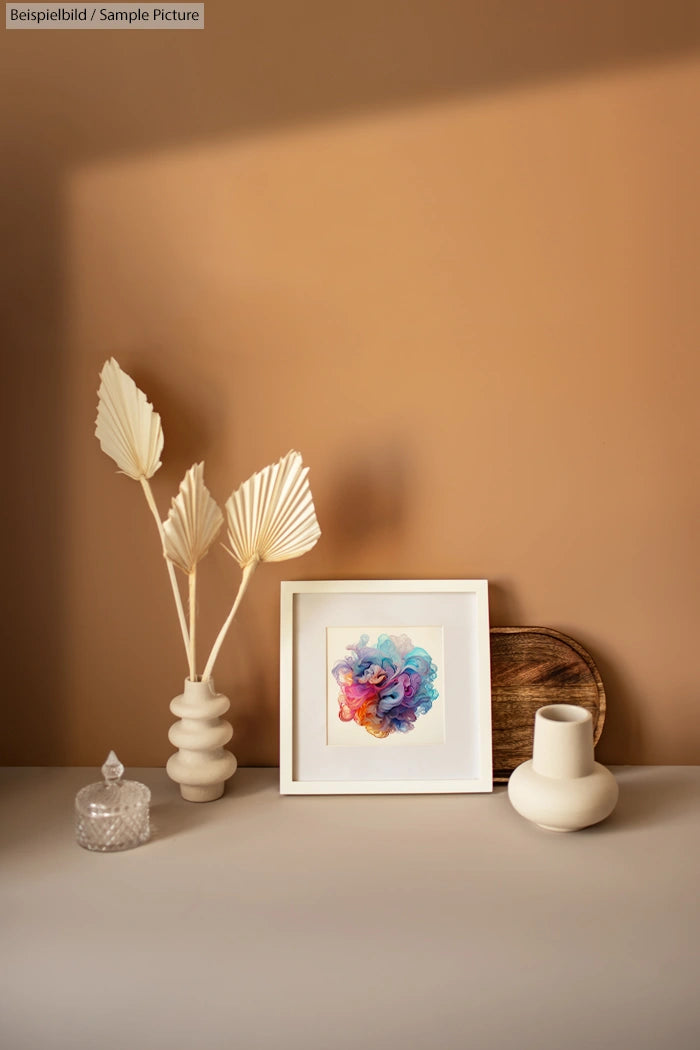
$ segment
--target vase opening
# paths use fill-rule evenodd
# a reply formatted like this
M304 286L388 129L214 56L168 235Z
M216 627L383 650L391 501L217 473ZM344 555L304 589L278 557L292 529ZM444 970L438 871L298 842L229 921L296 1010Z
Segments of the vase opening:
M593 744L592 717L587 709L572 704L556 704L541 708L536 712L533 745L533 766L538 773L552 778L576 778L589 775L593 768L594 757Z
M587 721L590 716L588 711L585 708L569 704L557 704L541 708L538 713L541 718L552 722L563 723L581 723Z

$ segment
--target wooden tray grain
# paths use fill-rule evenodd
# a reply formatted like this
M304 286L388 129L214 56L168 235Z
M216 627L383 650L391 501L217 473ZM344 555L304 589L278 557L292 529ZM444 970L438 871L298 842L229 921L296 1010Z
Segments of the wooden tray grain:
M598 670L590 654L576 641L556 631L541 627L495 627L490 629L493 751L493 782L505 782L519 764L531 758L535 715L538 708L551 703L570 703L588 708L593 716L594 744L598 741L603 728L606 706L604 687Z

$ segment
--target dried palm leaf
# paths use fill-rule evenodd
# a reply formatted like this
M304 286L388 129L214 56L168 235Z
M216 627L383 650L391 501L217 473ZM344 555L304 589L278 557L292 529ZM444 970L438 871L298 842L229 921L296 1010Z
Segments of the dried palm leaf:
M163 436L160 417L130 376L124 373L114 358L104 364L100 377L101 381L98 393L99 401L95 432L103 451L115 461L122 472L135 480L149 479L161 465L160 457L163 447Z
M321 535L307 478L308 468L303 467L301 454L291 451L278 462L255 474L240 486L225 503L231 554L243 570L242 580L232 608L214 644L202 676L206 680L211 676L217 656L256 566L261 561L280 561L293 558L309 551Z
M308 468L302 466L302 457L297 451L291 451L278 462L255 474L239 487L226 502L227 523L231 552L242 568L252 562L263 561L281 561L299 556L312 548L321 535L307 478Z
M165 540L165 553L178 568L188 575L193 574L197 564L210 548L224 521L223 514L204 484L203 475L204 463L199 463L189 469L180 485L178 496L173 499L169 516L163 525Z
M223 514L204 484L203 477L204 463L199 463L190 468L181 483L178 495L173 499L169 517L163 524L165 553L168 558L189 577L189 607L190 615L188 656L190 679L196 680L196 594L197 564L210 548L224 521Z
M104 452L114 460L124 474L140 482L148 505L155 520L165 556L165 540L162 522L148 481L161 465L160 457L164 442L160 417L130 376L122 370L116 360L112 358L105 363L100 374L101 383L98 392L98 410L95 433ZM166 555L166 563L186 652L190 653L190 642L181 596L178 588L173 565Z

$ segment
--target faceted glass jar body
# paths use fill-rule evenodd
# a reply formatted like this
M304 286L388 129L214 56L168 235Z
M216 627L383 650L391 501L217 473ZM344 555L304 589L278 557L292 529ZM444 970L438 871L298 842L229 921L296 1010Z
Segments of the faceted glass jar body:
M150 822L149 811L151 794L149 789L141 783L120 779L124 769L112 751L102 769L104 782L91 784L81 789L75 798L75 830L78 844L84 848L93 851L106 852L126 850L148 841L150 834Z

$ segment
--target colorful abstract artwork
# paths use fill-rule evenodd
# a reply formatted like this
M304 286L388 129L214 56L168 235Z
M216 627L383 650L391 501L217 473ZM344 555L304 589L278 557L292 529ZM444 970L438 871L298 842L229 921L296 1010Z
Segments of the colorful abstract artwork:
M437 663L425 645L418 644L406 633L391 633L387 630L374 634L362 633L357 640L345 645L343 655L331 663L331 673L335 683L335 711L340 723L352 723L377 740L395 740L413 733L419 720L427 718L439 699Z

